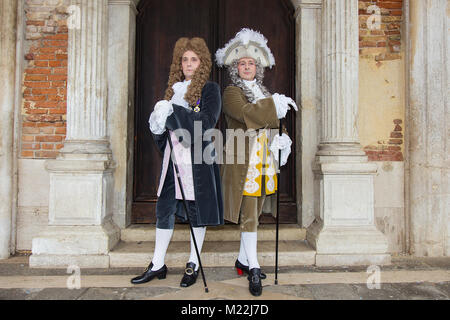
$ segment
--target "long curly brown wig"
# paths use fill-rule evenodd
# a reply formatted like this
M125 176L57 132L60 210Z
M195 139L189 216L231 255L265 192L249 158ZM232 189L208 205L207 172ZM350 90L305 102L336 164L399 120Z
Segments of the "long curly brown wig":
M169 100L173 97L174 93L172 86L177 82L183 81L185 77L183 73L181 60L184 53L189 50L195 52L199 57L201 62L194 74L191 83L188 88L184 98L191 106L194 106L201 96L201 92L210 75L212 65L211 54L203 38L195 37L191 39L184 37L177 40L175 44L168 82L168 86L165 92L165 100Z

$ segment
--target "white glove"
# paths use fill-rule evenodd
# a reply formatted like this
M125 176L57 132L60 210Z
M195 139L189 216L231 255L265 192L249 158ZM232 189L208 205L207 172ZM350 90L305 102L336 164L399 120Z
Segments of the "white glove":
M273 139L269 149L270 149L276 161L278 161L278 152L281 148L281 160L280 167L286 164L289 156L291 152L291 149L292 141L289 136L284 133L281 136L277 134Z
M161 100L156 103L154 110L151 114L149 120L149 126L152 133L159 135L165 132L165 124L168 116L170 116L173 112L173 108L169 101L165 100Z
M298 108L295 102L292 98L286 97L286 96L282 94L274 93L272 96L275 105L278 118L279 119L281 119L285 117L287 112L290 108L289 104L290 105L298 112Z

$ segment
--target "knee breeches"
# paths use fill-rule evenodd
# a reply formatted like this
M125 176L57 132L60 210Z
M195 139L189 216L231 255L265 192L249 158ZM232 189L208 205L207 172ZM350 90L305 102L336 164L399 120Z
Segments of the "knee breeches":
M251 196L243 196L241 205L240 218L240 228L241 232L257 232L257 228L259 224L259 218L262 212L262 208L266 197L265 192L265 180L263 175L263 178L261 184L262 185L261 196L257 197Z
M177 216L183 221L187 221L183 204L183 201L175 198L175 183L172 162L169 161L167 172L162 190L156 206L156 219L157 217L156 227L160 229L174 229L175 220L175 216ZM189 217L193 227L200 227L197 223L197 209L195 201L186 200Z

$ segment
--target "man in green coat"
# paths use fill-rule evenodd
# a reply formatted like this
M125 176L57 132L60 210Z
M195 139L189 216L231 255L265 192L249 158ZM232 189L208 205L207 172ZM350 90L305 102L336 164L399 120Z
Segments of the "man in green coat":
M263 35L251 29L242 29L225 47L216 52L216 61L220 67L226 66L230 75L232 84L225 89L223 96L223 109L227 125L227 136L224 153L224 163L221 167L221 173L224 207L224 219L234 223L240 223L241 235L240 253L235 265L240 276L243 272L248 273L249 289L251 294L258 296L262 294L262 285L261 281L265 276L261 271L257 258L257 233L258 221L266 196L276 192L276 172L278 157L278 150L281 150L281 165L285 164L289 155L292 142L285 132L282 136L278 135L280 119L284 118L291 105L297 110L297 106L293 100L281 94L270 94L262 83L264 67L272 67L276 61L267 45L267 41ZM250 138L245 140L244 146L238 143L240 139L235 137L244 134ZM230 129L233 134L229 135Z

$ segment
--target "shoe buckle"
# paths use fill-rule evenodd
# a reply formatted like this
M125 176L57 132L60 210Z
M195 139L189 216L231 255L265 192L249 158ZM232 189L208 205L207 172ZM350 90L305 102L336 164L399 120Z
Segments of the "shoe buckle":
M194 274L194 271L192 267L187 267L185 270L185 272L188 276L189 274L189 276Z

